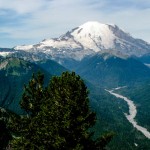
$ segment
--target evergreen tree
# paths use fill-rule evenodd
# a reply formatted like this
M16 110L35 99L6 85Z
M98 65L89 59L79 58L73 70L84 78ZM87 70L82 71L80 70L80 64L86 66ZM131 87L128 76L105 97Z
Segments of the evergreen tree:
M110 140L112 135L108 135L96 141L95 142L92 138L93 133L88 130L94 125L96 120L95 113L92 112L89 107L88 91L82 79L74 73L65 72L59 77L53 77L50 81L49 85L46 87L43 86L44 76L40 74L36 77L34 76L30 81L28 86L25 86L25 90L20 104L22 109L26 111L27 115L21 116L17 116L12 118L10 126L11 126L11 130L15 133L15 137L11 144L14 149L37 149L67 150L86 150L103 149Z

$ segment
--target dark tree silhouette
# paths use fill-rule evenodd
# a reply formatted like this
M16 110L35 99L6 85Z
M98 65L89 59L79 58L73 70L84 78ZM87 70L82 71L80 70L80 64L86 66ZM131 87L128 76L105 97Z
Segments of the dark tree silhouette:
M7 145L8 147L9 142L12 138L12 137L9 131L6 126L5 122L2 120L0 120L0 148L1 150L6 149Z
M22 109L26 111L27 115L15 117L12 118L11 123L11 127L12 131L16 135L12 142L12 147L15 149L43 149L66 150L85 150L104 149L107 144L110 140L112 135L110 134L106 136L95 141L92 138L93 133L91 133L89 129L95 124L96 119L96 115L90 110L89 105L88 91L83 81L79 76L74 73L65 72L59 77L53 77L47 87L43 86L44 76L39 73L37 77L35 76L30 80L28 85L25 86L25 90L20 104Z

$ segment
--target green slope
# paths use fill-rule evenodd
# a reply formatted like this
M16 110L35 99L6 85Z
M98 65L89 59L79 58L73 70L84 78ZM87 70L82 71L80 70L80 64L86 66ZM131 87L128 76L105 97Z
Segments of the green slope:
M19 102L21 98L23 90L24 84L27 84L29 80L30 79L31 79L33 73L36 73L40 71L45 74L45 79L48 83L49 78L53 75L51 75L38 66L29 62L25 61L21 59L15 58L8 58L6 59L1 59L0 62L0 92L0 107L3 107L14 111L18 113L22 113L21 112L19 105Z
M148 68L144 66L140 63L132 59L127 61L113 57L106 60L98 57L92 57L90 60L82 62L78 68L82 77L85 77L85 81L87 85L90 92L90 105L91 109L95 111L97 115L97 122L93 130L97 130L96 131L95 137L106 132L114 131L116 134L110 144L108 149L113 150L139 150L143 149L146 150L150 149L150 141L148 140L129 123L124 115L124 112L128 113L128 107L126 103L117 99L108 93L102 88L99 87L99 83L105 83L105 85L110 86L119 85L117 84L121 81L124 85L128 80L132 82L132 80L137 81L143 79L145 80L149 74ZM0 62L0 106L14 111L18 113L23 113L20 109L18 104L20 100L22 94L23 88L24 83L28 83L28 82L31 77L33 72L38 72L39 69L44 73L46 77L45 81L48 82L49 78L53 75L60 75L60 73L67 70L53 61L49 60L35 64L16 58L12 58L2 59L1 57ZM145 99L145 105L147 105L147 108L145 107L140 111L146 113L148 108L148 104ZM117 79L112 82L114 84L109 84L110 80L117 75ZM101 71L104 71L104 77L106 78L101 78ZM149 98L148 92L148 88L146 97ZM128 74L125 72L129 70L131 71ZM147 122L147 127L148 125L148 118L146 118ZM137 142L138 147L134 146ZM121 78L123 74L126 77ZM98 71L98 75L94 73ZM140 72L141 68L144 71ZM138 120L140 123L140 116ZM132 70L133 74L130 74ZM93 67L97 64L98 66ZM108 75L109 76L108 80L107 79ZM121 70L125 69L125 71ZM134 80L134 76L136 77ZM52 75L48 74L51 73ZM117 73L114 72L117 71ZM97 63L102 63L98 64Z
M99 54L97 55L91 56L86 58L81 61L77 67L75 67L76 72L78 73L84 78L90 81L94 84L98 86L107 87L114 87L128 84L132 84L137 82L141 82L147 79L150 79L150 69L147 67L141 62L133 58L128 58L124 59L113 56L110 56L106 54L100 55Z
M52 60L49 59L47 60L37 62L37 66L38 65L42 68L48 72L53 75L61 75L62 72L68 71L68 69L67 69L61 65L56 62Z

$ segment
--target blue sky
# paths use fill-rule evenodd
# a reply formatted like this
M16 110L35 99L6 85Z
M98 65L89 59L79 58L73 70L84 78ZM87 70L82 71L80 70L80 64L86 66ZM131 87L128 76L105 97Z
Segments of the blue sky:
M13 47L17 45L29 44L33 44L37 43L46 38L53 38L58 37L66 32L71 29L84 23L88 21L98 21L102 23L106 23L115 24L127 32L128 32L134 37L143 39L150 43L150 0L0 0L0 47Z

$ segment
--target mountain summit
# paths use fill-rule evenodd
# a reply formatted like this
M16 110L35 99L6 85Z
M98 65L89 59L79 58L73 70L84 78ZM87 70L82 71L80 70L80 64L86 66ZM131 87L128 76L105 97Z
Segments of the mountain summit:
M113 42L115 38L115 37L112 31L110 30L108 25L99 23L100 22L88 22L74 29L70 32L61 37L64 38L69 35L73 37L76 42L80 43L83 47L85 49L91 49L95 51L96 52L100 51L104 49L108 49L113 47L114 46Z
M119 56L129 56L134 55L139 57L145 54L150 53L150 44L142 40L134 38L127 33L122 30L117 26L115 25L103 24L95 21L91 21L84 24L80 26L75 28L63 35L58 38L50 39L46 39L39 43L34 45L30 45L16 46L14 49L18 51L22 51L29 52L33 54L42 53L54 59L59 58L71 58L76 60L80 60L86 56L89 55L94 54L98 52L103 53L110 53Z

